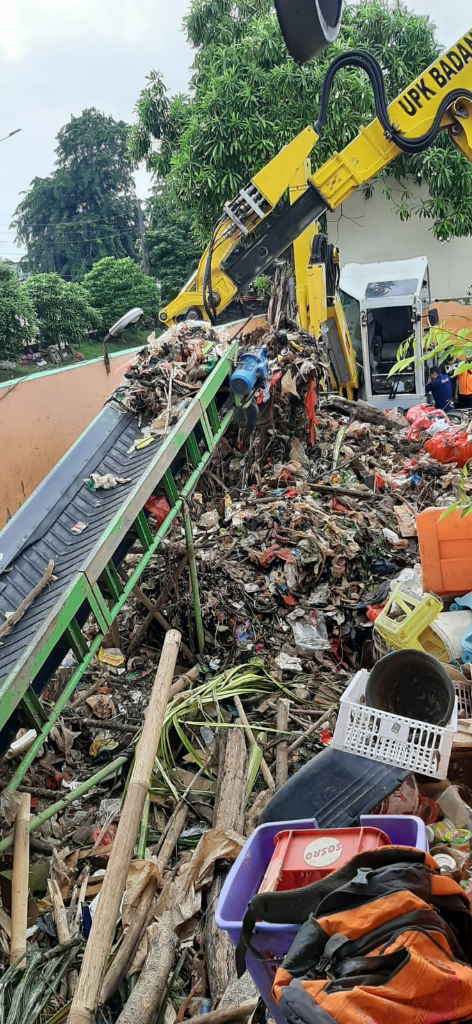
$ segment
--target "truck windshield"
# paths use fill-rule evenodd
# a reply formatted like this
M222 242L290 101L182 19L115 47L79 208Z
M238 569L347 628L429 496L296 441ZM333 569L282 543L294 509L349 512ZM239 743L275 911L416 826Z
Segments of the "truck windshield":
M414 279L402 280L380 281L371 282L367 285L365 295L366 299L372 299L384 297L392 298L399 297L407 297L415 294L418 286L418 281Z

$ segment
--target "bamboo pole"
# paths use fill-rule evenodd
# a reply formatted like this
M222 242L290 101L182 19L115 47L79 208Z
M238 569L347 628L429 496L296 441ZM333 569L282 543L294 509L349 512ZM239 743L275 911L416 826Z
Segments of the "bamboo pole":
M215 797L213 825L214 829L233 829L241 834L244 830L244 803L246 768L246 744L242 729L236 728L229 731L226 739L221 738L217 786ZM218 875L212 882L207 894L207 910L204 935L204 944L210 992L213 1002L219 1000L227 988L234 969L234 949L227 933L217 928L215 922L215 911L224 880L223 875Z
M149 916L154 912L154 904L158 883L157 878L151 878L143 892L137 909L115 957L105 977L101 987L99 998L100 1004L105 1004L113 994L127 971L143 933L149 921Z
M149 789L146 794L142 817L141 819L138 843L137 848L137 858L143 860L145 857L150 816L151 794Z
M285 739L276 746L276 783L278 788L285 784L288 778L288 744L286 739ZM289 701L285 698L279 698L277 702L277 718L276 720L277 730L284 733L288 731Z
M200 669L200 665L195 665L187 672L182 675L171 685L170 696L171 699L177 694L185 690L190 690L192 687L192 683L198 679Z
M186 821L188 813L188 806L183 802L179 802L175 808L155 849L158 864L163 872L176 845Z
M13 866L11 884L11 930L10 963L15 962L26 950L27 911L28 903L29 844L28 826L30 815L30 794L21 794L20 800L15 820ZM19 966L25 969L26 965L25 956Z
M70 936L65 907L57 881L48 879L47 884L53 910L53 914L58 940L61 945L69 942Z
M48 890L52 905L54 919L58 940L61 946L67 945L71 937L67 920L66 912L62 896L57 881L48 879ZM76 970L72 970L67 973L67 985L69 998L72 998L77 984L78 974Z
M150 879L143 893L139 905L114 959L106 974L101 988L99 1000L100 1004L106 1003L118 986L121 980L125 975L131 962L138 944L145 929L151 923L155 895L163 873L171 856L187 818L188 808L184 803L179 803L170 817L163 835L163 840L156 858L156 877Z
M180 642L180 634L174 630L167 632L147 711L144 726L136 751L135 760L124 804L100 893L100 897L85 951L77 988L69 1016L69 1024L93 1024L100 988L116 926L120 904L133 854L137 834L156 754Z
M163 920L159 923L157 935L150 943L147 957L136 984L118 1019L116 1024L151 1024L162 1000L173 964L175 955L179 940L172 929L165 924ZM69 1024L73 1021L70 1015Z
M255 998L233 1006L223 1009L219 1009L213 1010L207 1013L192 1017L186 1020L184 1024L232 1024L233 1021L240 1021L245 1020L253 1013L259 1001Z
M205 641L198 581L194 544L192 523L189 511L186 502L183 501L182 510L187 548L190 577L195 620L198 648L200 656L204 654Z

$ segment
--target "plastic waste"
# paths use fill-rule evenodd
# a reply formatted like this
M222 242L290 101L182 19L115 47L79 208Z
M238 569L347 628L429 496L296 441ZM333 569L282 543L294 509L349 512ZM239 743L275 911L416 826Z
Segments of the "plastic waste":
M434 437L437 433L445 431L448 429L449 422L450 421L444 418L442 418L435 420L428 429L428 433L430 437Z
M163 523L170 511L170 507L166 499L162 497L151 496L146 502L144 507L149 513L155 517L156 527L155 526L156 531Z
M116 749L119 745L118 741L111 735L111 733L104 730L100 730L93 739L89 749L89 754L92 758L96 758L100 754L106 752L110 752Z
M456 786L451 786L435 799L443 815L453 821L457 829L466 829L469 825L470 809L462 799Z
M246 620L246 621L235 626L233 635L237 646L241 649L249 649L253 644L253 632L250 620Z
M314 609L307 614L301 609L297 608L286 617L291 625L295 644L298 649L306 651L329 650L330 646L324 614L320 610Z
M449 430L451 431L438 433L435 437L425 442L425 447L432 458L444 465L450 464L454 464L461 468L472 458L472 444L468 437L467 432L459 430Z
M110 846L113 842L117 831L117 825L111 824L105 831L101 837L97 848ZM102 827L98 826L92 831L91 837L91 841L94 845L98 839L99 839Z
M281 671L302 672L303 668L302 663L298 657L291 656L283 651L281 651L276 658L276 663Z
M439 420L451 428L452 424L443 410L437 410L430 406L422 404L420 404L409 409L406 414L406 419L411 425L407 435L407 440L417 440L422 430L429 430L431 426L435 421Z

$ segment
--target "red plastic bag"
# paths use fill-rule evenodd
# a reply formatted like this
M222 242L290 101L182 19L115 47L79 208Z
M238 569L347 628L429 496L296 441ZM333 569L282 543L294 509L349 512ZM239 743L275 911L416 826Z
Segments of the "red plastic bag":
M417 418L430 408L428 405L423 404L419 404L410 408L409 408L405 415L407 421L411 424L413 424Z
M159 498L155 496L151 496L145 503L145 509L155 517L156 523L155 530L157 531L164 521L170 511L170 507L167 501L164 497Z
M367 606L366 611L366 615L370 622L374 623L378 617L385 606L386 602L384 602L381 604L371 606Z
M409 441L418 439L421 430L427 430L435 420L439 418L444 420L450 425L450 421L444 410L435 408L427 405L417 405L408 410L406 417L411 424L407 437ZM412 418L413 412L416 415Z
M472 445L466 432L457 429L445 432L441 432L437 434L432 438L425 442L425 447L431 457L442 464L454 464L461 468L472 458Z
M98 845L98 848L108 846L113 843L117 830L117 825L111 823L104 833ZM100 825L93 829L91 836L91 841L95 844L100 835L101 831Z

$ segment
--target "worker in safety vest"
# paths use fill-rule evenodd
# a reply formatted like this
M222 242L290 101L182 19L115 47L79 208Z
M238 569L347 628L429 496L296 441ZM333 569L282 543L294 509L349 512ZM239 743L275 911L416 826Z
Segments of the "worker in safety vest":
M460 408L472 408L472 370L466 369L456 377L455 399ZM464 361L465 357L461 360Z

